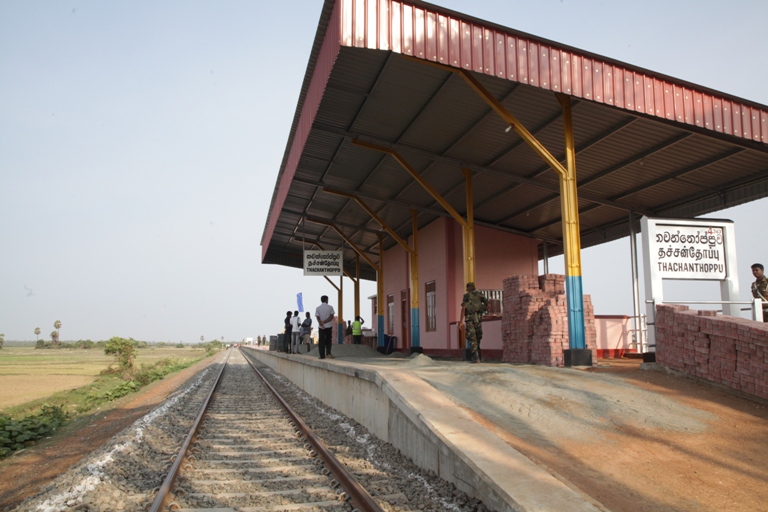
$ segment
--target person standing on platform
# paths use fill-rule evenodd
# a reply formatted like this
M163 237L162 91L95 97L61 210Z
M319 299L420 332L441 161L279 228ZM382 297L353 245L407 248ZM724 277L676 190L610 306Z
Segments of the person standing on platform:
M306 311L306 317L303 321L301 325L300 331L301 337L301 343L307 344L306 345L308 353L310 350L310 339L312 327L312 321L310 313Z
M764 274L764 267L761 263L756 263L751 266L753 275L757 280L751 284L751 290L753 298L760 299L762 300L762 322L768 322L768 279Z
M292 315L291 311L287 311L287 315L284 321L284 330L282 351L288 353L290 352L290 344L292 336L292 322L291 324Z
M356 316L355 321L351 323L353 342L355 344L361 344L362 338L362 324L364 324L364 320L360 316Z
M291 319L292 330L291 343L291 353L298 353L298 346L300 343L300 334L301 320L299 316L299 311L295 311Z
M321 303L316 309L315 313L318 323L319 349L319 358L323 359L327 357L332 359L335 357L331 354L332 338L332 331L335 314L333 307L328 304L328 296L324 295L321 298Z
M465 335L470 351L470 362L475 363L481 360L480 344L482 339L482 319L483 313L488 309L488 299L475 289L475 285L472 281L466 284L467 293L465 293L462 300L460 317L463 317L465 322Z

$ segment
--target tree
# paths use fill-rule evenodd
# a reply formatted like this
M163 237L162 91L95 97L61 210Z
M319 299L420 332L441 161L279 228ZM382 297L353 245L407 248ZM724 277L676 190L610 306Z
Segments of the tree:
M41 329L38 327L36 327L34 331L34 332L36 335L36 342L39 341L39 336L41 332Z
M201 335L200 340L202 342L204 342L204 336Z
M60 320L56 320L54 324L54 326L57 332L54 343L58 344L59 342L59 332L61 325L62 325Z
M4 334L0 334L0 349L2 349L4 344Z
M136 355L137 350L133 341L117 337L112 337L105 345L105 355L115 355L118 363L121 368L122 369L130 371L134 369L134 362L133 360Z
M57 344L59 343L59 335L58 331L54 331L56 330L52 331L50 335L52 340L52 344L56 345Z

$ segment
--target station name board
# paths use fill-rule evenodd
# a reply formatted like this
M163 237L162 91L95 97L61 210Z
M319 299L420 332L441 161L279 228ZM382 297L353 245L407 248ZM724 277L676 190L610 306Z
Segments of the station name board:
M308 250L304 250L303 267L305 276L341 276L343 272L343 256L342 251Z
M724 230L719 226L694 226L671 223L667 224L658 223L654 225L655 233L649 233L651 245L649 253L651 264L662 279L724 280L727 276L726 256Z

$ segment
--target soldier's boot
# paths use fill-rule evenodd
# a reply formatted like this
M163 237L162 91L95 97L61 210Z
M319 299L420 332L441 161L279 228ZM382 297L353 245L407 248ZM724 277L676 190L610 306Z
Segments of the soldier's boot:
M477 363L479 362L479 358L478 351L474 351L473 353L472 351L470 362L473 363Z
M481 362L482 362L481 350L480 347L478 347L477 352L478 361Z

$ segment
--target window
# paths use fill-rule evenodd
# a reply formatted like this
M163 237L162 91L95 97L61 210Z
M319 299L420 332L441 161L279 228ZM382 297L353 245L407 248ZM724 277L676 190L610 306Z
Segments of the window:
M387 331L390 335L394 334L394 294L389 294L391 295L387 295Z
M436 296L435 281L426 282L425 288L426 304L426 331L429 332L436 331Z
M488 308L485 315L492 316L501 316L503 308L503 290L481 290L481 292L488 300Z

